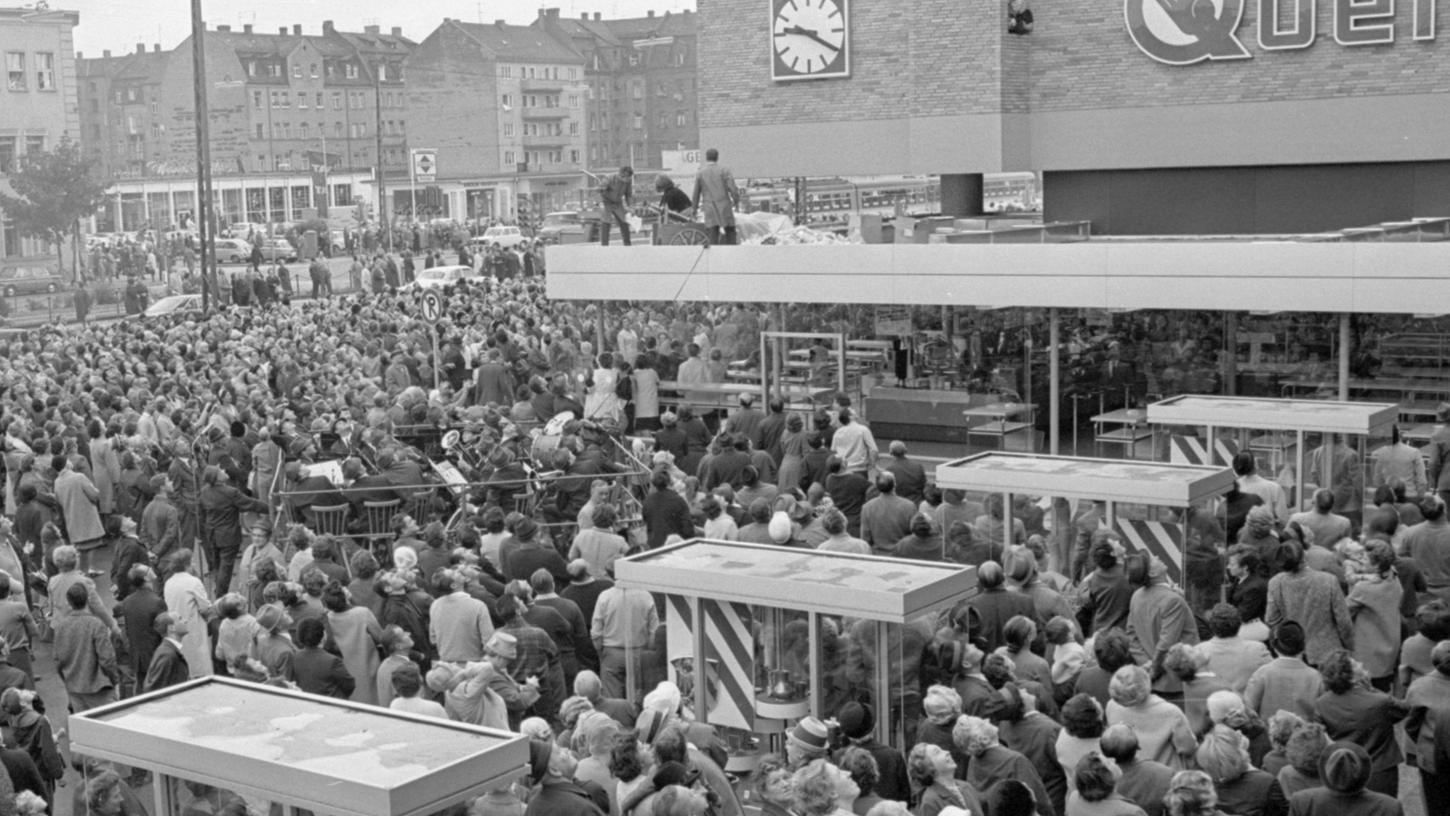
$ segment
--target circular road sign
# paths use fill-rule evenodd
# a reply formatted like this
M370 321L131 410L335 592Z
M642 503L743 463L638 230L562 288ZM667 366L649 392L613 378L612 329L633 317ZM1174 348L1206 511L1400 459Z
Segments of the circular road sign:
M422 313L425 320L432 324L437 324L441 318L443 313L443 304L441 295L435 291L429 290L424 293L422 304Z

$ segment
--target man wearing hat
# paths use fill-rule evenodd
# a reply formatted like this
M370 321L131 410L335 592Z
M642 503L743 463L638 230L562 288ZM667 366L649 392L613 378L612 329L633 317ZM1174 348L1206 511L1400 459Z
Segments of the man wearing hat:
M901 751L876 741L874 732L875 722L874 709L869 705L853 701L846 703L837 713L838 732L848 741L848 745L838 749L832 760L839 766L843 754L851 747L861 748L869 752L876 761L878 770L878 780L874 792L883 799L905 802L910 801L910 782L905 759Z
M297 649L293 643L288 631L293 622L279 604L266 604L260 608L256 614L256 619L259 629L255 642L255 657L266 669L269 676L282 678L291 681L295 676L293 665Z
M537 740L530 740L530 776L537 789L525 812L526 816L598 816L609 812L609 799L607 793L595 783L580 784L573 779L578 763L571 752L557 745Z
M792 767L799 768L814 760L826 757L830 747L829 728L825 722L812 716L805 716L787 733L786 744L786 754L788 762Z
M516 731L524 715L540 698L540 689L536 682L518 683L508 672L509 665L518 658L518 643L514 635L507 632L496 631L485 646L485 659L496 669L488 681L489 688L502 698L508 713L509 729Z

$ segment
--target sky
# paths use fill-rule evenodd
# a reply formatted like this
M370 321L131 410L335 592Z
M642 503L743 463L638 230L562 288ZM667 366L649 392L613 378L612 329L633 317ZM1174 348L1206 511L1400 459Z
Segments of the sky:
M535 19L540 7L558 7L564 17L599 11L607 17L644 16L650 9L659 14L695 8L695 0L487 0L416 0L402 3L387 0L202 0L203 18L208 26L253 24L258 31L277 31L280 27L301 24L305 33L320 33L322 21L332 19L340 30L361 31L365 25L380 25L384 31L400 25L405 36L421 42L446 16L472 22L502 20L523 25ZM157 42L166 50L177 46L190 32L190 0L49 0L52 8L80 11L80 23L75 32L75 48L87 56L100 56L104 49L116 54L134 50L137 43L145 43L148 51ZM14 0L4 5L30 5L34 0Z

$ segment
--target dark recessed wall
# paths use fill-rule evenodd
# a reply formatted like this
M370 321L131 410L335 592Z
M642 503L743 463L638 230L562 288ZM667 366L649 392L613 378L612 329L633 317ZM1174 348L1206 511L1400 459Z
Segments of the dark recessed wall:
M1091 221L1093 234L1142 235L1165 234L1263 234L1323 232L1412 218L1450 215L1450 161L1401 163L1083 171L1049 171L1044 174L1044 214L1047 221Z

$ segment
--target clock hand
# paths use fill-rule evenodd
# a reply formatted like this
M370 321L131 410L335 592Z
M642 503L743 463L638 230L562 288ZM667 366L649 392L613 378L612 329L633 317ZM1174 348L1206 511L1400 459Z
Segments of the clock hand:
M784 29L783 33L803 36L816 42L825 47L838 52L840 47L825 40L815 31L798 26L792 26Z

